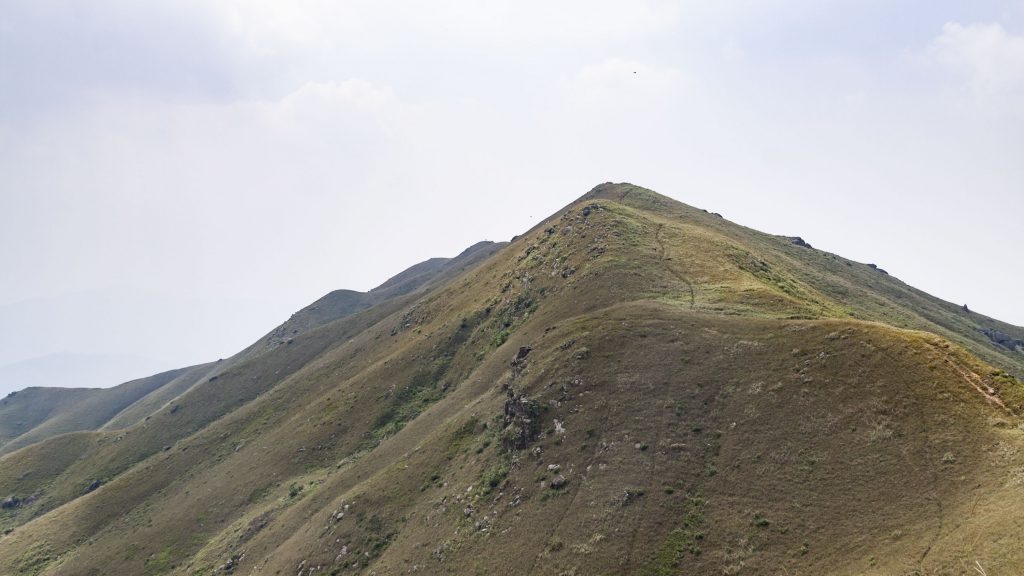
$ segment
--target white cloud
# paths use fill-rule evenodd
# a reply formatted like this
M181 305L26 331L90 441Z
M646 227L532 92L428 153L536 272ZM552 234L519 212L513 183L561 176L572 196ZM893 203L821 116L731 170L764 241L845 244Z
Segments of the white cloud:
M953 22L945 25L941 34L929 46L928 55L946 69L958 75L967 91L981 103L997 102L1009 105L1017 114L1024 114L1024 36L1010 35L999 23L963 25Z
M429 37L432 44L455 43L471 40L483 46L513 42L523 46L540 41L566 40L575 41L630 37L670 28L680 14L680 2L668 0L570 0L555 3L539 0L488 0L468 3L458 0L444 0L428 3L411 0L372 1L360 0L341 2L330 0L304 0L292 2L234 0L214 6L231 31L245 38L253 47L264 47L278 43L367 47L384 45L401 46L418 43Z

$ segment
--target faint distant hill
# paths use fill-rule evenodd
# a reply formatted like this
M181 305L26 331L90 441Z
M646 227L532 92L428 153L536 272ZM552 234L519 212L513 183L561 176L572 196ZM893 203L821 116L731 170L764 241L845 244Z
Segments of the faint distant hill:
M159 364L152 363L141 370L129 370L113 380L104 381L98 385L111 386L126 380L232 353L252 341L252 335L261 333L280 316L295 311L290 305L276 310L267 303L240 295L236 298L196 298L186 295L143 292L122 286L108 289L66 293L0 305L0 367L63 352L88 356L118 355L160 360ZM69 384L46 381L38 384L62 386ZM0 391L9 383L0 376ZM48 363L66 360L47 359Z
M0 397L10 392L30 387L70 387L105 388L136 378L156 373L170 367L158 361L142 357L126 355L102 355L63 353L57 353L0 366Z

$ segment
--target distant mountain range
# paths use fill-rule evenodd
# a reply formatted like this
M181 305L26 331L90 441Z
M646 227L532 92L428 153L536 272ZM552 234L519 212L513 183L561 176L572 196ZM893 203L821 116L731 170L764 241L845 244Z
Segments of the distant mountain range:
M338 290L311 304L234 356L97 390L30 388L0 400L0 574L239 574L319 576L346 574L776 574L1024 574L1024 384L1024 330L930 296L875 267L815 249L801 238L767 235L631 184L602 184L509 243L479 243L454 258L422 262L367 293Z

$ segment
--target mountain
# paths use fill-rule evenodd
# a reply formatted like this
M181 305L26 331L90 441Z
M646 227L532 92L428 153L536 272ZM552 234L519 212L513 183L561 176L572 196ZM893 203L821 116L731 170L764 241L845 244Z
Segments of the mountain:
M0 457L0 494L11 494L0 514L0 574L887 574L1014 574L1024 570L1020 518L1024 516L1024 385L1023 330L932 297L873 267L813 249L799 239L767 235L630 184L602 184L507 245L485 245L457 266L428 262L371 295L335 291L233 357L214 364L198 378L112 425L50 437Z

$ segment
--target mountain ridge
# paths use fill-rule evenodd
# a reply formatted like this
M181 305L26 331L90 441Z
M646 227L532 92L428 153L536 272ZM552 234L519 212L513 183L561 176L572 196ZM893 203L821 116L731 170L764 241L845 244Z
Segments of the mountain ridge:
M269 344L264 338L131 428L57 436L0 458L0 491L35 499L0 516L14 530L0 541L0 572L19 574L409 573L468 574L726 573L961 574L978 565L1000 573L1024 567L1014 520L1021 511L1024 388L1011 374L1020 367L1017 358L972 333L988 319L962 314L874 269L746 228L633 185L605 183L459 273ZM33 477L39 461L50 454L74 461Z
M0 455L37 441L62 433L101 429L114 430L135 424L205 378L217 378L217 372L230 363L219 366L222 361L218 361L165 372L146 378L126 382L106 392L95 389L88 392L63 393L63 396L76 395L80 401L88 396L126 396L127 403L96 399L92 402L111 406L103 414L83 419L82 414L96 409L79 405L73 413L58 412L36 421L29 430L23 430L19 436L6 437L10 433L0 432ZM333 291L292 315L290 319L275 329L264 338L266 348L279 345L295 335L357 312L394 297L416 291L439 277L456 269L468 267L503 244L484 241L471 246L453 258L433 258L413 266L365 293L348 290ZM17 413L31 413L53 407L47 406L31 406L24 403L26 396L22 390L0 401L0 421L5 410ZM154 380L160 381L159 385L140 396L126 391ZM251 354L260 347L256 345L242 352ZM17 422L13 414L5 418L7 422ZM50 387L45 393L52 395L56 390Z

